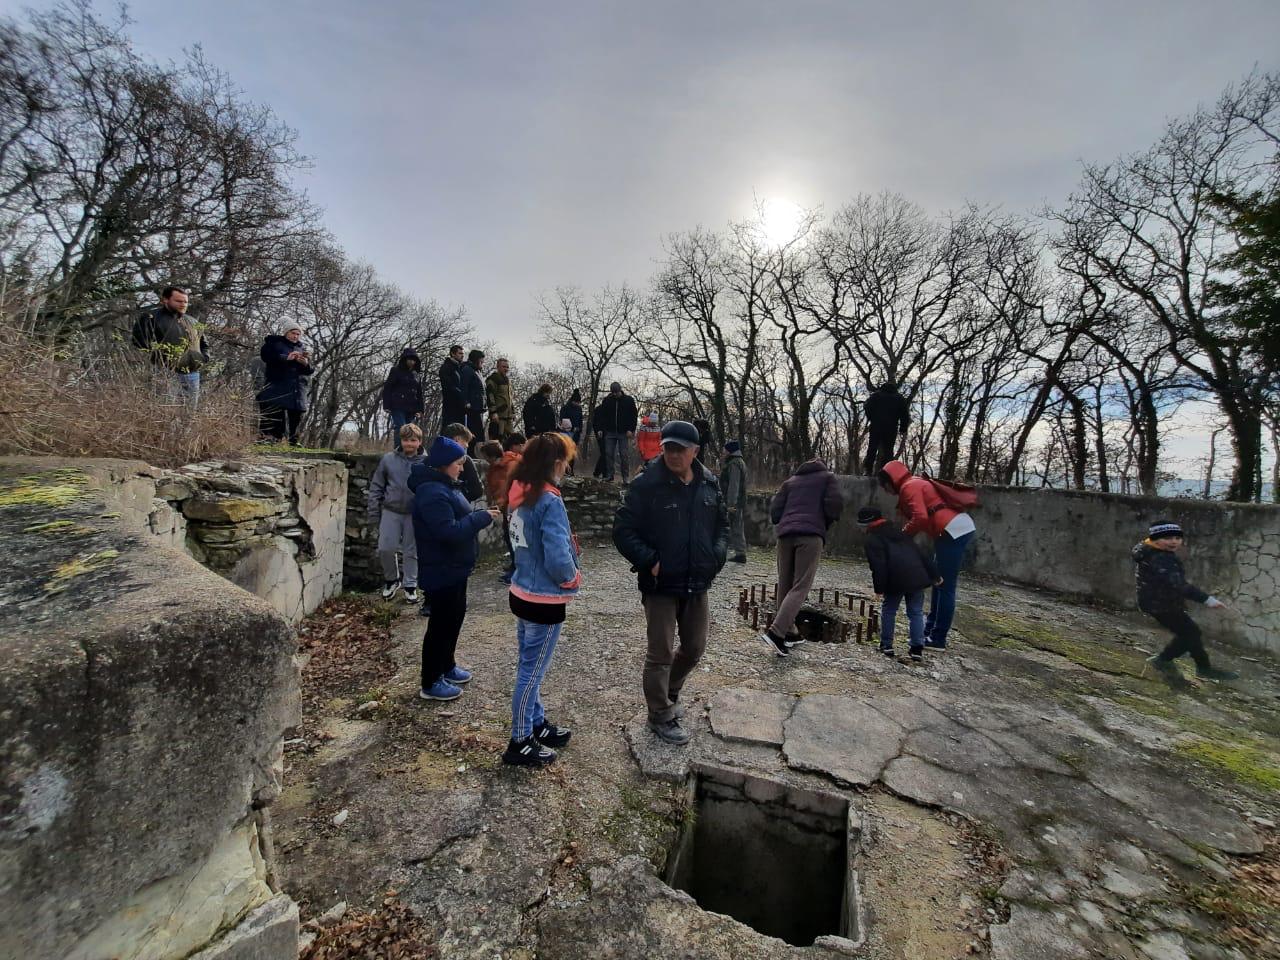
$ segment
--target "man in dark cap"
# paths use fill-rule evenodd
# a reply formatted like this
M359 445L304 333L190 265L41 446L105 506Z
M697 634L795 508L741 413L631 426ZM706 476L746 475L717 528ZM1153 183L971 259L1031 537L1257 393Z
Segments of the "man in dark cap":
M677 704L684 684L704 653L709 627L708 588L727 560L728 512L714 475L696 461L699 445L698 430L686 421L670 421L662 428L662 452L631 485L614 521L613 537L615 545L637 574L647 626L647 652L642 676L650 729L660 740L677 745L687 744L689 735L679 722L684 710Z
M873 475L895 456L898 434L905 435L910 423L909 403L899 392L895 381L890 379L869 395L862 405L870 428L867 453L863 463L864 475Z

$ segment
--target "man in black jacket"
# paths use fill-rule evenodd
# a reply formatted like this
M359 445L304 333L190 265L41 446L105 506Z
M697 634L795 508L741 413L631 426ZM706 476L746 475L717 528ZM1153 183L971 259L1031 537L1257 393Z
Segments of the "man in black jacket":
M522 419L526 437L530 439L538 434L555 431L557 426L554 406L551 400L553 389L550 384L543 383L538 390L527 398L522 409Z
M662 429L663 453L632 483L615 518L612 537L617 548L637 574L647 625L647 651L642 678L650 729L663 741L679 745L687 744L690 734L678 723L683 711L677 704L684 683L703 655L709 628L708 589L727 560L728 512L715 477L696 461L699 444L697 429L685 421L671 421Z
M941 585L942 579L931 557L920 549L916 543L896 526L886 521L879 510L873 507L864 507L858 511L857 524L866 528L865 553L872 573L873 589L881 603L880 652L890 657L894 656L893 643L897 609L905 602L909 628L909 657L914 662L922 662L925 638L924 593L925 587Z
M612 382L608 396L603 399L596 412L597 422L593 425L593 429L604 434L604 443L607 480L613 481L615 457L619 463L623 485L628 483L628 455L630 444L637 426L637 407L634 398L624 393L620 382Z
M473 436L468 452L468 456L474 456L476 443L484 436L485 384L481 371L485 354L482 350L472 349L468 355L466 362L460 366L459 374L465 415L465 423Z
M863 407L869 426L869 436L867 453L863 463L864 474L871 476L894 457L899 433L905 435L910 422L909 403L899 392L896 383L889 379L878 389L872 392L864 402Z
M448 424L465 422L466 406L462 390L461 369L463 362L463 346L454 344L451 348L448 355L438 371L442 400L442 420L441 433Z
M154 367L172 371L177 381L176 385L181 395L193 406L198 405L200 394L200 369L209 362L207 341L194 324L186 315L189 299L187 289L177 286L167 286L162 290L160 306L139 316L133 326L131 339L135 348L148 351Z

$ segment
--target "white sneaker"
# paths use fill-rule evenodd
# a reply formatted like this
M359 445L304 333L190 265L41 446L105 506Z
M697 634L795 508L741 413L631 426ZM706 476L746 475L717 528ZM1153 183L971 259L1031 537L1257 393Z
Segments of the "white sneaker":
M421 601L421 597L416 587L406 587L404 591L404 599L405 603L410 605L417 604Z
M400 589L401 582L398 580L385 582L381 592L382 599L389 599L395 596L396 592Z

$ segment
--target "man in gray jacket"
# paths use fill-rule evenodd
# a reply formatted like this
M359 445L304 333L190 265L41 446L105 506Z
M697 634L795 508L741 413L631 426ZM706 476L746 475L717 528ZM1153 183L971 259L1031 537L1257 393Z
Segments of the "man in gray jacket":
M384 573L383 599L391 599L403 584L406 603L415 604L420 601L417 589L418 563L412 516L414 496L408 485L409 476L414 466L423 462L421 451L423 435L417 424L405 424L400 431L400 449L383 455L370 481L368 492L368 516L370 524L378 529L378 554ZM397 553L403 557L403 572L397 561Z
M725 458L721 469L720 484L728 508L729 530L728 548L730 552L729 562L746 563L746 544L744 520L747 496L748 475L740 444L737 440L728 440L724 445Z

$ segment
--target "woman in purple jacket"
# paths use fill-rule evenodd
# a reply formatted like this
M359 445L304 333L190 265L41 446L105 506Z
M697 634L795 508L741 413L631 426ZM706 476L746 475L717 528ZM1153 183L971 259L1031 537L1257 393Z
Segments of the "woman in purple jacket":
M806 599L816 574L828 528L838 520L843 507L843 500L835 474L821 460L815 459L802 463L782 485L771 502L771 519L776 528L779 603L772 626L760 633L760 640L778 657L787 657L789 647L804 641L794 630L795 619Z

